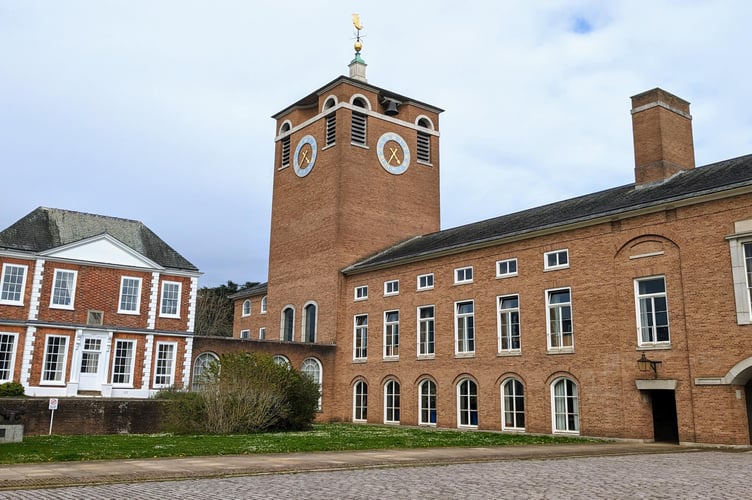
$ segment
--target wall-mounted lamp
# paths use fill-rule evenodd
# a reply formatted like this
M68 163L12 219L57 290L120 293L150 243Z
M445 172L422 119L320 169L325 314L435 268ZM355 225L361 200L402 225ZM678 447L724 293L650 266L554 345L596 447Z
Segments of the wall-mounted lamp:
M649 360L643 351L641 358L637 361L638 365L640 371L644 372L648 371L652 369L654 374L654 378L657 378L657 365L662 362L660 361Z

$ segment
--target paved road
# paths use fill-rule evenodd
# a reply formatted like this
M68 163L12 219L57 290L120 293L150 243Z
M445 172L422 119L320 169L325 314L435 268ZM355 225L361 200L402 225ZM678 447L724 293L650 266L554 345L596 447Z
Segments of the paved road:
M519 460L441 465L269 474L223 478L152 482L145 482L0 492L0 499L96 499L129 498L169 500L181 498L266 499L332 498L343 499L425 499L554 498L558 499L577 498L708 498L739 499L752 497L752 452L696 451L681 453Z

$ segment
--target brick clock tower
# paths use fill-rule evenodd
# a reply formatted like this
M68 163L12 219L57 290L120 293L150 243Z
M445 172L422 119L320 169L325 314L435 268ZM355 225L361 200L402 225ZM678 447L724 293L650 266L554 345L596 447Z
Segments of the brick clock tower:
M341 270L355 261L405 239L440 230L439 177L439 138L438 119L441 109L368 84L365 75L366 65L360 54L362 46L358 36L348 78L341 76L276 114L275 156L268 284L269 339L300 342L336 343L337 312L341 301L353 298L343 289ZM275 330L278 316L279 332Z

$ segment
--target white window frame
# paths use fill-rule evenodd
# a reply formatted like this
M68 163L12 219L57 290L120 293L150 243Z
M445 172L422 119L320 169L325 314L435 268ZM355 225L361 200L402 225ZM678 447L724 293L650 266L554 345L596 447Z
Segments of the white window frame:
M504 278L516 276L518 275L518 258L511 258L509 259L500 260L496 262L496 278ZM511 270L512 266L515 269Z
M317 303L313 301L307 301L302 308L301 329L301 342L306 343L315 343L317 339L318 307ZM311 318L309 318L309 312L310 308L313 308L313 326L309 324ZM311 333L313 338L309 338L309 333Z
M579 418L580 414L579 407L579 391L578 384L573 380L567 377L559 377L552 382L550 387L551 401L552 431L555 434L566 434L579 435L580 431L580 425ZM563 383L565 389L563 395L559 396L555 395L556 387L559 383ZM557 409L557 397L564 397L564 409L560 405ZM570 394L567 382L571 383L574 389L574 395ZM561 414L564 425L562 429L559 423L561 422L556 420ZM570 411L569 404L570 400L574 402L573 411ZM573 426L569 421L573 417Z
M142 288L142 278L138 277L126 276L122 276L121 281L120 290L118 300L118 313L121 314L140 315L140 308ZM137 291L135 299L135 310L125 309L122 308L124 295L124 288L126 280L130 280L135 281L138 283Z
M454 303L454 335L455 341L454 343L456 356L474 356L475 352L475 317L474 300L462 300ZM462 322L466 333L468 330L468 318L472 321L472 335L467 334L460 340L460 322ZM469 313L459 313L459 306L470 303L473 310ZM469 348L472 344L472 349Z
M399 294L399 280L389 280L384 282L384 296L393 296Z
M498 343L497 347L499 353L512 354L521 352L521 328L519 294L510 294L497 297L497 335ZM511 299L516 300L516 306L512 307L504 307L504 303L505 299ZM514 347L515 335L518 346ZM505 339L507 342L507 347L503 346ZM516 313L516 323L514 323L514 316ZM513 330L516 325L516 332Z
M247 340L251 339L250 338L250 329L243 329L241 330L240 331L240 339Z
M251 301L250 299L245 299L242 304L241 309L241 317L247 317L251 315L252 306Z
M544 253L544 271L555 270L570 268L570 261L568 251L566 248L547 252Z
M399 424L401 419L401 384L395 379L391 378L384 383L384 424ZM394 387L396 387L396 392L394 391ZM391 386L392 391L389 390Z
M300 372L307 375L318 385L319 393L319 398L317 404L316 410L321 412L322 408L323 369L321 362L317 359L313 357L310 357L305 359L301 365L301 369ZM309 367L315 367L315 370L314 370Z
M421 291L425 290L429 290L434 288L434 273L426 273L428 274L417 275L417 290Z
M45 339L44 358L42 366L41 383L45 385L55 385L62 386L66 385L66 377L69 337L61 335L47 335ZM53 339L60 339L60 343L57 347L63 351L55 353L56 357L56 365L60 367L60 370L48 370L48 359L52 354L50 351L50 341ZM59 373L59 376L51 379L46 377L49 372L55 373ZM60 360L60 355L63 358Z
M0 276L0 304L5 305L23 306L24 304L25 289L28 273L28 266L19 264L7 263L3 263L2 272ZM10 280L9 274L11 269L17 269L22 270L23 274L20 285L19 300L4 298L2 296L8 294L11 283L10 282L6 283L6 280Z
M436 339L435 320L436 313L434 305L424 305L422 306L418 306L416 311L417 329L417 355L421 358L435 358L435 343ZM431 328L431 336L430 341L427 339L423 340L423 327L430 324ZM430 317L422 317L422 310L430 308L432 313ZM426 352L422 352L424 347Z
M634 280L634 290L637 331L638 345L641 347L647 347L670 346L671 342L670 331L670 320L669 315L666 279L664 275L656 275L658 276L642 277ZM661 280L663 284L663 292L648 293L640 294L639 287L640 283L655 280ZM656 300L664 299L666 323L665 325L657 325ZM643 300L649 301L652 309L651 313L652 325L643 325ZM658 340L658 326L667 328L668 340ZM643 329L648 329L654 340L644 340L643 335Z
M70 269L55 269L52 288L51 287L49 308L72 310L74 309L75 301L75 296L78 271ZM60 283L61 275L72 275L72 279L70 284L69 293L69 304L56 303L56 292Z
M113 349L113 354L111 382L114 387L123 387L132 388L134 380L135 359L137 354L137 342L133 339L115 339ZM121 372L116 372L117 362L119 358L118 351L120 345L130 345L130 356L129 363L126 367L124 364L125 371ZM117 376L123 376L127 377L127 381L115 381Z
M546 290L545 294L546 306L547 349L549 353L558 353L562 352L567 353L574 351L574 329L572 292L570 287L564 287ZM561 313L565 307L569 307L569 314L570 330L568 334L571 340L571 345L564 345L564 341L566 336L563 329L564 325L564 317ZM552 293L567 291L569 295L569 301L565 303L551 303ZM551 323L551 315L554 310L561 310L557 315L559 330L558 332L552 332ZM555 333L558 340L558 346L551 341Z
M464 266L466 267L458 268L454 269L454 284L465 284L472 283L474 278L474 271L473 266Z
M153 388L167 388L175 385L175 376L177 360L177 354L178 346L177 342L165 341L159 341L155 343L154 358L154 367ZM160 370L160 362L169 361L169 365L164 364L167 370ZM171 350L171 358L163 357L162 354ZM161 351L161 347L170 348L165 351ZM160 382L157 381L160 376L165 379Z
M363 380L357 380L353 387L353 422L367 422L368 402L368 384ZM357 390L361 387L361 391Z
M273 360L276 364L288 367L288 368L292 366L289 360L286 356L282 355L273 355Z
M400 317L400 310L390 310L384 312L383 351L383 359L399 359ZM392 313L396 313L396 321L388 321L388 315ZM391 342L386 341L391 337Z
M166 280L162 282L162 289L160 297L160 317L173 318L180 318L182 297L182 283L177 281L172 281ZM169 287L177 286L177 295L174 313L169 312L165 312L165 301L167 292L166 288Z
M18 339L18 334L11 332L4 332L0 331L0 339L4 338L4 341L0 343L0 347L6 346L10 350L0 351L0 355L7 366L4 368L0 367L0 383L11 382L13 381ZM7 374L4 378L3 371Z
M479 412L478 395L479 391L477 382L470 378L465 377L458 382L456 388L456 394L457 424L458 428L462 428L477 429L480 418ZM468 390L467 394L463 394L462 389L464 384L467 384L468 389L472 383L475 387L475 393L474 397ZM467 403L467 409L463 409L463 399L465 399ZM463 423L463 415L467 414L467 423ZM472 417L473 413L475 414L476 422L472 424ZM473 396L475 400L475 409L473 410L472 400Z
M424 426L430 426L435 427L437 424L437 408L436 404L437 398L437 385L435 381L430 378L425 378L418 383L418 424ZM424 396L426 396L424 389L424 384L428 384L433 390L433 392L428 391L427 399L428 405L424 404ZM427 412L427 420L424 416L424 412ZM433 416L433 422L431 420Z
M203 386L200 380L206 370L211 363L219 361L219 357L215 353L206 351L197 356L193 364L191 383L191 392L198 392Z
M368 314L356 314L353 319L353 360L362 361L367 360L368 348ZM358 322L359 318L365 320L365 322L360 324ZM358 337L359 333L361 337L361 342L358 341Z
M260 314L266 314L267 312L267 297L266 295L262 297L260 304Z
M509 377L503 381L500 387L501 393L501 424L502 430L521 432L525 432L525 426L524 424L526 415L525 406L525 387L521 380L514 377ZM512 386L512 393L509 395L506 394L506 387ZM507 425L507 415L511 415L512 425ZM523 426L516 425L521 414ZM520 410L518 406L518 399L522 399L522 409ZM517 390L519 388L514 384L518 384L522 391L520 395Z
M265 340L266 338L266 329L265 327L261 327L260 326L258 336L259 334L259 340Z
M735 223L736 234L727 237L730 247L731 266L736 308L737 324L742 325L752 324L752 275L752 260L746 256L746 248L750 248L752 254L752 220L748 221L740 221Z
M368 298L368 286L366 285L361 285L363 286L358 286L354 288L354 301L358 301L367 300Z

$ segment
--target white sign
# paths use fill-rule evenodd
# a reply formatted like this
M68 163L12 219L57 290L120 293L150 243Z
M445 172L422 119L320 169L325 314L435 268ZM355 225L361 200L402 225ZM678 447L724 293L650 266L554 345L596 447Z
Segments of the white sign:
M58 399L56 398L51 398L49 401L49 410L54 410L58 409Z

